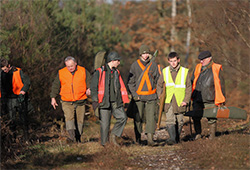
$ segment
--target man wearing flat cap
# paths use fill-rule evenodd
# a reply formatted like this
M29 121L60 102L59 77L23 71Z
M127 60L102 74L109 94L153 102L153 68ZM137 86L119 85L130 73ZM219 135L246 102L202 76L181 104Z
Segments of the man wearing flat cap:
M204 51L199 54L198 58L200 61L200 63L196 65L196 67L194 71L191 80L192 86L192 90L193 110L195 111L199 111L205 108L215 107L221 105L225 103L225 95L224 80L222 76L222 65L214 63L210 51ZM203 117L193 117L194 127L196 134L195 140L202 138L201 134L202 130L201 125L201 118ZM209 139L213 139L215 136L217 122L217 118L208 118L208 122L210 131L210 134Z
M123 103L129 103L129 100L127 91L118 69L116 68L119 66L121 58L117 52L113 51L108 54L106 62L102 67L96 69L93 76L91 83L91 89L92 105L94 110L99 109L99 113L101 137L101 144L103 147L107 143L109 134L111 115L113 115L116 120L116 122L111 132L110 137L110 141L114 146L119 146L115 138L121 136L127 120L126 114L124 110Z

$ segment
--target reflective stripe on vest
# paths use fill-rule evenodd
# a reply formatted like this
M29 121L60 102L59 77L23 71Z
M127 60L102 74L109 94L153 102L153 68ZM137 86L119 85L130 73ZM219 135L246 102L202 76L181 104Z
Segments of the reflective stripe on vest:
M12 89L14 94L19 95L21 90L23 86L23 83L21 78L20 71L21 69L19 68L15 68L18 70L13 72L12 85L13 88Z
M149 95L154 94L156 93L156 89L152 90L152 86L148 75L150 67L151 67L152 63L147 67L147 68L142 77L138 88L136 92L139 95ZM145 70L145 66L141 63L140 59L138 59L137 62L140 67L142 70L143 71ZM142 91L143 87L146 82L147 88L149 90L145 91Z
M60 93L62 101L72 101L83 100L87 98L86 91L86 71L84 67L78 66L77 65L77 69L74 74L73 76L72 73L68 71L68 70L65 66L63 69L59 70L59 78L61 85Z
M174 94L177 102L177 105L180 106L184 99L185 95L186 84L186 80L188 73L188 69L184 68L185 67L180 67L179 71L178 72L176 77L175 82L173 80L170 72L170 68L169 66L163 69L163 75L166 86L166 96L165 103L170 103L172 99L172 98Z
M219 76L219 71L222 70L222 65L214 63L212 65L212 69L214 81L215 91L215 105L218 105L225 102L225 97L222 92L221 87ZM202 65L203 64L197 64L196 68L195 69L194 75L194 79L192 87L192 93L195 90L197 81L201 71Z
M103 71L102 68L98 68L97 70L99 71L99 75L98 92L98 103L102 103L104 97L105 91L105 79L106 71ZM129 100L127 90L123 81L120 74L119 70L116 71L118 71L120 86L121 86L120 89L121 94L123 102L124 103L129 103Z

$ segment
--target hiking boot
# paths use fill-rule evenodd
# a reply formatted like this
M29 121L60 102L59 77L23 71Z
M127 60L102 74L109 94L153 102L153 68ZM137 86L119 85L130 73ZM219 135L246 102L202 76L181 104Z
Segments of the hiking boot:
M68 137L66 142L69 143L74 143L76 141L75 134L75 130L73 129L69 130L68 131L69 137Z
M147 145L150 146L156 146L156 144L153 140L153 135L151 133L147 133Z
M167 125L167 130L169 134L170 138L169 139L168 138L166 142L167 144L168 145L172 145L176 144L176 129L175 125Z
M210 134L209 139L212 140L215 138L216 128L217 123L214 123L209 125L210 129L208 130L210 130Z
M141 134L139 132L135 132L135 141L136 139L135 144L140 145L142 143L141 138Z
M116 139L116 135L111 133L110 138L110 142L116 146L121 146L117 143Z

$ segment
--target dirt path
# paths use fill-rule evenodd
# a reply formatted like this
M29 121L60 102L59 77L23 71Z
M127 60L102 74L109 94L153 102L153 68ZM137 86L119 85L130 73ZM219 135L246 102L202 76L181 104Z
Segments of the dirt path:
M118 141L122 146L118 148L110 144L103 148L100 144L99 123L88 119L85 123L84 132L81 143L69 144L66 143L65 131L60 132L60 127L55 124L51 124L45 128L41 128L37 131L31 132L32 143L20 149L15 159L11 159L1 164L3 169L105 169L111 170L114 169L126 169L130 170L145 169L168 169L172 170L187 169L249 169L250 156L250 134L249 125L241 126L246 122L231 120L220 120L218 124L218 133L216 139L212 141L207 139L208 129L206 120L202 120L204 137L198 141L190 141L190 127L187 120L183 129L181 137L183 142L169 147L165 142L169 135L164 128L164 123L162 123L161 129L155 133L154 138L155 142L159 143L159 146L153 147L146 146L146 137L144 133L142 136L143 145L138 145L134 144L133 120L129 119L125 127L123 135Z

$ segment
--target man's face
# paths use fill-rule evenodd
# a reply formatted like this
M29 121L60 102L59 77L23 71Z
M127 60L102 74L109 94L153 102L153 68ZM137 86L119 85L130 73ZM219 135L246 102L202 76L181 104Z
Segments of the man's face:
M149 57L149 53L144 53L140 55L142 56L141 57L143 61L146 61Z
M176 57L168 59L168 63L172 66L171 67L175 69L178 65L180 61L181 60L176 58L178 57Z
M211 62L211 57L207 58L206 58L202 60L200 60L200 62L202 65L203 66L207 66L205 65L209 64L210 60Z
M112 60L113 67L117 68L120 64L120 60L114 60L113 62Z
M9 64L8 66L5 66L1 68L3 72L4 71L6 73L8 73L9 72L11 68Z
M65 64L69 72L71 72L71 73L75 71L77 64L77 63L72 60L69 60L65 62Z

